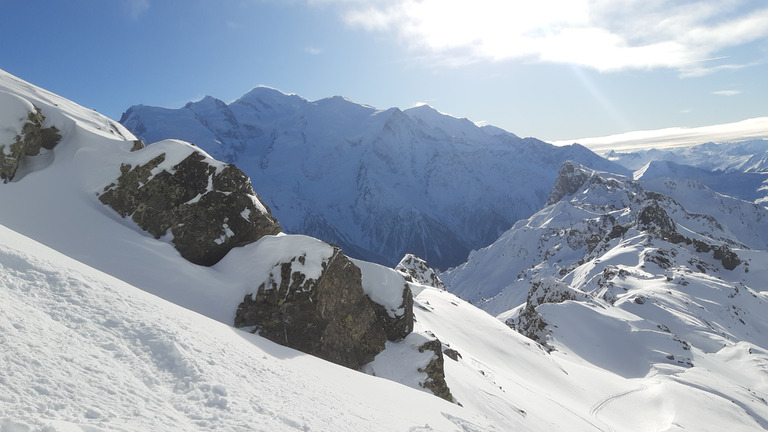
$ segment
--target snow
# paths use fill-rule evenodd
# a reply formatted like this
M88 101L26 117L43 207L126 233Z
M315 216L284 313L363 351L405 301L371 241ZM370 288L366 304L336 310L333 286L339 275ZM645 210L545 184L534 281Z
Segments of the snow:
M311 235L338 245L350 256L394 267L407 252L427 260L434 268L444 269L462 263L470 250L487 245L519 219L534 213L546 200L562 161L572 159L603 169L623 169L578 146L558 148L534 139L521 139L512 135L477 127L468 120L448 116L426 106L401 111L396 108L381 111L337 96L313 102L260 86L229 105L209 97L174 111L137 105L129 109L121 121L149 143L172 137L191 141L219 159L235 163L252 179L254 187L286 232Z
M9 145L15 141L15 136L22 134L22 126L27 120L27 114L35 112L34 106L28 101L13 94L2 91L0 91L0 126L0 145L6 145L3 149L5 154L9 154Z
M768 321L764 318L768 297L768 250L746 237L765 239L761 212L740 202L677 183L678 202L664 203L677 225L712 241L715 237L756 248L732 247L743 262L730 272L709 254L695 252L690 246L673 245L634 228L590 253L575 239L570 245L561 238L570 227L585 230L595 225L600 207L616 206L611 212L621 222L629 221L637 207L623 207L638 190L616 181L613 189L593 187L518 223L492 246L473 253L468 262L445 275L444 281L481 307L499 309L505 320L518 316L533 282L551 278L580 294L577 300L541 304L538 311L546 322L551 352L485 311L447 291L414 284L415 332L400 342L392 342L366 369L378 376L356 372L289 349L231 326L237 305L265 281L281 277L277 265L289 261L309 278L317 278L335 248L314 238L300 235L268 236L231 252L214 267L200 267L183 260L167 242L156 240L101 204L95 194L117 177L121 163L139 163L166 151L168 168L197 148L172 140L131 153L133 136L98 114L2 73L0 89L37 106L64 135L48 165L0 187L0 425L3 431L79 432L168 430L343 431L544 431L765 430L768 426ZM365 290L396 314L402 300L403 278L395 270L356 260L362 271ZM418 345L435 337L443 344L446 381L458 405L439 399L420 386L426 375L418 370L434 356L430 352L418 353ZM684 211L696 202L717 204L714 217L723 227ZM670 266L658 266L660 253L670 256ZM457 361L444 354L447 348L458 352ZM7 104L27 105L7 96ZM346 100L325 101L345 107ZM729 228L742 219L743 228Z
M411 430L428 425L427 430L460 430L456 423L472 425L473 430L492 430L486 419L422 392L325 362L209 319L165 301L71 259L6 228L0 227L0 343L3 347L0 362L0 424L3 430L87 431L202 430L240 431L317 430L359 431L364 430Z
M385 307L388 314L392 317L401 316L405 312L403 308L403 292L406 288L406 284L401 274L390 268L381 265L353 259L353 263L361 269L363 289L368 297L375 302Z

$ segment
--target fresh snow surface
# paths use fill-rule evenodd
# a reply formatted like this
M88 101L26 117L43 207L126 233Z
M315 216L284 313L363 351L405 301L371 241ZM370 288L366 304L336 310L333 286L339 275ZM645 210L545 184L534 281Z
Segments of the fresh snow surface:
M162 300L63 255L6 228L0 228L0 431L92 432L164 430L268 431L455 430L495 430L493 424L475 411L464 410L429 394L325 362L215 321Z

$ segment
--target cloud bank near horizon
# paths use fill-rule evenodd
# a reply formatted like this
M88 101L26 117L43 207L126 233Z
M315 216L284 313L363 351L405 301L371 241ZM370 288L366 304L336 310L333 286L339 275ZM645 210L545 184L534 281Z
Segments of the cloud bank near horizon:
M718 143L725 142L735 142L756 139L768 139L768 117L760 117L742 121L718 125L692 128L677 127L655 130L637 131L602 137L597 137L568 140L551 141L552 144L561 146L578 143L599 154L605 154L613 150L620 152L629 152L643 150L680 147L690 146L710 142Z

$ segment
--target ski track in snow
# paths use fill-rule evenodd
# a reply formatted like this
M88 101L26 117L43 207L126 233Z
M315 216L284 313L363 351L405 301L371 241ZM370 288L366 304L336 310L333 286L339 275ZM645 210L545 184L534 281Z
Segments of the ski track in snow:
M633 389L608 396L604 398L596 403L591 407L589 412L592 417L602 422L598 417L599 412L605 408L608 405L618 399L631 395L631 394L647 390L647 385L643 384L638 388ZM609 431L615 430L607 424L603 423L607 427Z

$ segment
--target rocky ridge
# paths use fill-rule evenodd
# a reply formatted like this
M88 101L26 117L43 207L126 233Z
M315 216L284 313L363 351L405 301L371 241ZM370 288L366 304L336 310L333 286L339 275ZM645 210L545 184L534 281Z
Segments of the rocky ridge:
M644 189L643 184L618 175L595 171L572 163L565 163L546 207L529 219L521 221L488 248L474 252L467 263L441 275L449 288L499 317L511 327L550 350L563 349L593 361L599 355L622 357L611 345L621 346L628 340L638 340L645 350L622 371L627 376L641 376L661 363L690 369L697 361L692 348L710 350L718 343L728 344L746 340L759 345L763 324L754 315L767 300L750 273L750 262L765 254L768 246L763 237L737 229L743 222L762 231L768 212L758 206L720 195L701 186L666 179L665 187L685 200L690 196L708 194L707 203L723 201L730 204L709 208L710 214L689 212L679 201L662 193ZM615 333L616 337L594 342L595 353L571 350L585 340L573 326L582 321L586 324L601 322ZM693 321L701 323L695 330L684 324ZM751 222L741 221L743 215L751 215Z
M219 261L231 248L251 243L266 235L275 235L282 231L280 225L254 191L248 178L233 164L224 165L197 151L192 151L178 163L166 164L167 153L161 153L142 164L122 164L116 182L106 185L98 199L122 216L131 218L138 226L158 239L170 234L171 242L183 257L196 264L211 266Z

